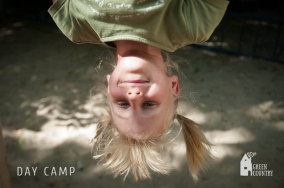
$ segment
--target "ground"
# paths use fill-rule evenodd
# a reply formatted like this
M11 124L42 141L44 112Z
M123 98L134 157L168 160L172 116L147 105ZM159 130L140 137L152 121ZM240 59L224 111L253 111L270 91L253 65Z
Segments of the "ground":
M98 66L103 52L107 50L104 46L87 44L77 45L69 41L59 30L55 25L24 20L4 18L0 30L0 120L7 152L7 156L13 188L32 187L78 187L82 188L95 187L157 187L161 188L186 187L284 187L284 138L283 134L284 128L284 65L273 62L206 51L191 47L185 47L169 55L184 58L187 63L179 59L175 59L179 64L186 77L179 75L182 92L178 112L190 118L203 125L206 137L215 145L213 152L216 158L212 161L207 171L202 173L198 182L195 184L189 173L186 161L184 144L181 135L176 139L173 146L169 146L166 161L173 169L168 176L153 174L152 180L135 182L129 177L124 183L121 177L115 178L106 171L96 160L92 159L90 142L95 133L97 120L105 113L103 106L103 94L90 92L96 84L104 82L105 74ZM258 153L252 159L252 164L267 164L268 170L273 170L273 177L240 177L240 161L246 152L254 152ZM18 176L17 171L18 167L39 167L35 176ZM59 176L59 167L76 167L76 172L70 176ZM57 176L45 176L44 167L50 167L47 172L50 175L52 166L56 168Z

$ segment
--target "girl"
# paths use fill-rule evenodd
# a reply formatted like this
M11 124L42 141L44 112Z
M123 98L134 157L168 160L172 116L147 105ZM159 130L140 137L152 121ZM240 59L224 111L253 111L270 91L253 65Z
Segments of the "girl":
M164 146L169 142L167 138L172 124L175 119L180 123L185 140L189 167L194 180L197 180L199 171L206 167L206 162L210 155L210 145L203 133L197 128L201 126L176 112L178 101L179 90L178 77L171 74L170 67L174 65L162 59L161 50L172 52L184 46L195 43L201 43L207 40L221 20L229 2L225 0L123 0L119 1L109 0L52 0L55 2L48 11L62 32L72 41L78 44L85 43L102 44L116 49L116 66L111 75L107 75L108 85L106 93L110 110L109 116L102 119L98 124L98 129L94 141L95 157L104 160L104 165L116 175L127 175L131 172L136 180L150 178L150 170L167 175L169 169L163 162L162 153Z

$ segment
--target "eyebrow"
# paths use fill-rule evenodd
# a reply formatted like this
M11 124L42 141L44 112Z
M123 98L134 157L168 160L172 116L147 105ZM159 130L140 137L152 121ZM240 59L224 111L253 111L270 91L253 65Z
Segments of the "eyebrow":
M151 111L156 111L155 113L151 113L151 115L148 115L147 118L155 117L156 116L161 113L162 109L161 107L157 107L155 108L150 108L146 110ZM115 109L119 109L123 110L117 106L116 106L112 104L112 106L115 106L111 109L114 109L112 110L114 114L123 119L127 119L129 117L125 117L118 113L117 114ZM145 118L145 116L142 116L142 118Z

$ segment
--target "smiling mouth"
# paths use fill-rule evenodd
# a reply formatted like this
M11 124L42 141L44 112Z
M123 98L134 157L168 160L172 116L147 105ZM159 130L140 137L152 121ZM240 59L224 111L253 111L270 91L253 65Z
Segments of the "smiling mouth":
M127 81L122 81L122 83L133 83L140 84L149 83L149 81L141 80L125 80Z

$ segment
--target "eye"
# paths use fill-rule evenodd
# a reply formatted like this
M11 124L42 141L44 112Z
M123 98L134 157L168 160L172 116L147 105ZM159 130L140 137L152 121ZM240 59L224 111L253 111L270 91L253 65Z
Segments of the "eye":
M153 102L145 102L144 104L143 102L143 107L148 108L153 108L157 106L157 104Z
M116 103L120 106L120 107L125 108L129 107L129 103L124 101L120 101Z

